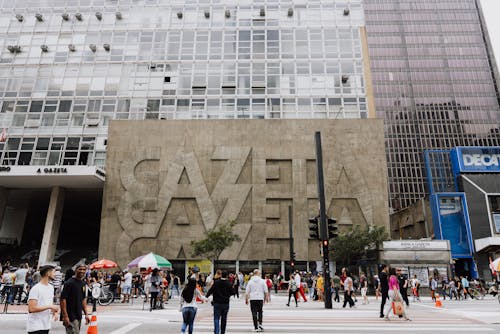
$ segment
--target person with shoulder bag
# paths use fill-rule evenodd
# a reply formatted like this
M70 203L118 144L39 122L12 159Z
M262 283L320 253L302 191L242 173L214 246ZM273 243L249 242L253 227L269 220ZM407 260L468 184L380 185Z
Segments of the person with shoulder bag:
M292 295L293 295L296 305L296 307L298 307L297 294L297 290L298 288L294 278L294 274L290 274L290 278L288 284L288 302L286 305L286 306L290 306L290 300Z
M405 306L402 298L400 292L398 281L396 274L396 270L394 268L390 268L388 284L389 289L388 291L389 303L387 303L384 313L385 320L389 320L389 315L392 308L394 314L403 316L405 320L410 321L406 314Z

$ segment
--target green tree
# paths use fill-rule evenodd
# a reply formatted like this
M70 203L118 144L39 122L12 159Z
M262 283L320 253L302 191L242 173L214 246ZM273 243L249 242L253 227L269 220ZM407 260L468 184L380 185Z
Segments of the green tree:
M367 259L369 252L376 250L383 241L388 239L388 235L383 226L374 226L363 228L357 225L339 233L337 237L330 242L331 248L330 246L331 257L337 264L338 266L347 267L359 265L360 260Z
M197 257L203 255L214 262L214 266L216 266L222 252L236 241L241 241L241 237L233 232L233 227L238 223L235 221L229 221L226 223L220 225L205 232L205 238L201 240L191 242L192 248L192 256Z

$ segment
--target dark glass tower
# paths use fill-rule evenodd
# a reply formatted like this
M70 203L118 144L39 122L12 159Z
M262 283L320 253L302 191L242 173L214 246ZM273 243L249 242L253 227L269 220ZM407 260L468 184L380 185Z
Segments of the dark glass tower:
M428 194L424 169L423 151L427 149L447 149L457 146L491 146L500 144L499 123L500 100L497 83L497 72L480 6L479 0L364 0L364 6L377 115L385 119L390 204L395 211L405 207Z

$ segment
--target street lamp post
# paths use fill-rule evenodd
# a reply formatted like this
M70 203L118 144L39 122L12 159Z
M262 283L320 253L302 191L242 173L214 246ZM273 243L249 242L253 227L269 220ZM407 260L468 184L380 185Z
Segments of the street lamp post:
M318 195L320 206L319 236L322 243L323 257L324 287L324 293L325 309L331 309L332 305L330 283L329 253L328 227L327 222L325 201L322 157L321 134L319 131L315 133L316 159L317 179L318 191Z

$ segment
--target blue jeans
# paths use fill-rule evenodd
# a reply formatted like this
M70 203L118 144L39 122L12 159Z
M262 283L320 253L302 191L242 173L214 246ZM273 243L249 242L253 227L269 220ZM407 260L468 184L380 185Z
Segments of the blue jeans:
M181 333L185 333L187 327L189 326L189 334L193 334L193 325L194 321L197 311L197 309L193 307L184 307L183 309L182 307L183 323L181 329Z
M180 296L179 286L177 285L173 285L172 288L171 293L171 297L173 297L173 292L176 291L178 297L179 296Z
M214 334L225 334L226 328L227 316L229 309L229 304L220 304L214 303L213 308L214 306ZM220 321L220 328L219 325L219 319Z

